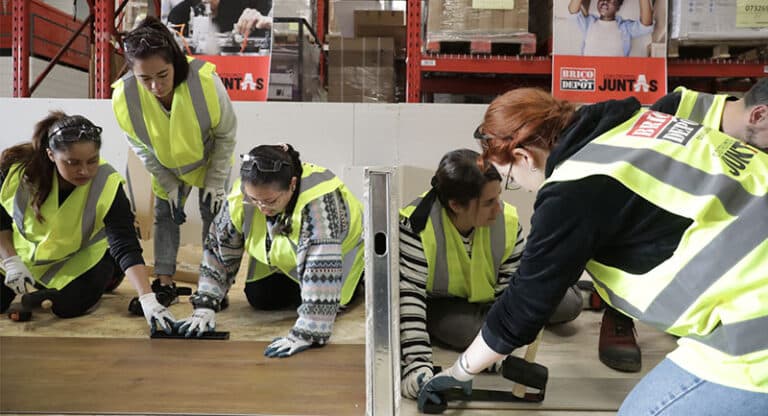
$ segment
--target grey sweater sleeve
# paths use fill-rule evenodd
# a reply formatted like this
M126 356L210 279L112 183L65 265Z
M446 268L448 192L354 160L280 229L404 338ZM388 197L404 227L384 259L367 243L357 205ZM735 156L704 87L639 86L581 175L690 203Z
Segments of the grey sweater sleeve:
M214 82L218 98L221 113L219 123L212 128L212 135L211 139L214 140L214 146L210 157L209 164L205 180L205 186L220 189L224 188L229 175L232 164L232 156L236 142L237 121L231 101L225 88L220 78L214 74Z

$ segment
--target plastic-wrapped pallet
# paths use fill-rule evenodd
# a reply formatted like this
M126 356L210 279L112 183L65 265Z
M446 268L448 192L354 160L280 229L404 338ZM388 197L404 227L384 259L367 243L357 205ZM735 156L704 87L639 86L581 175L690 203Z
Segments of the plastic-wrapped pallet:
M684 41L688 40L695 41L764 40L768 44L768 1L762 0L670 0L672 5L670 17L671 39Z
M427 35L428 40L466 40L470 37L482 36L487 37L507 37L514 34L528 32L529 10L528 0L430 0L428 4Z
M331 37L329 41L328 102L372 102L383 103L394 102L395 85L394 60L394 42L392 38L353 38Z

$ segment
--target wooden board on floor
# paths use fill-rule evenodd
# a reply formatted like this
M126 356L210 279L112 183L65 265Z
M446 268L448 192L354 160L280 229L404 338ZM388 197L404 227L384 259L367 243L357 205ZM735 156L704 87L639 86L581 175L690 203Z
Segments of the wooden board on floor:
M365 369L364 346L331 344L284 359L272 359L262 356L267 343L244 341L207 341L85 338L0 337L0 412L68 413L213 414L272 414L363 415L365 411Z

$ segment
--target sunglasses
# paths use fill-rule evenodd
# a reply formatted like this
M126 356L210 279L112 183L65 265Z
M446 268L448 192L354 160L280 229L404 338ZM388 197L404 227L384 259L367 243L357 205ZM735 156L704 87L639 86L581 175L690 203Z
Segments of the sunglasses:
M284 161L280 160L276 160L260 157L255 157L249 154L242 154L240 155L242 162L241 171L246 172L252 171L254 168L261 172L278 172L286 165Z
M70 126L60 127L49 133L49 146L55 142L75 142L85 140L89 140L99 142L101 139L102 128L98 126L87 124L81 124Z

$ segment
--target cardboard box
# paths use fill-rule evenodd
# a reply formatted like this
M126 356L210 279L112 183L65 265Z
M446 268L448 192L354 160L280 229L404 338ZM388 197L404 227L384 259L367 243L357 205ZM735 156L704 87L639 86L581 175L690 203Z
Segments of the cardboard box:
M376 0L332 0L329 5L328 22L328 34L350 38L355 37L355 33L354 12L360 10L384 10L388 11L397 10L405 12L407 2L404 0L392 0L384 2Z
M394 39L395 49L396 56L404 56L406 47L406 25L405 12L401 11L361 10L355 10L354 15L355 37L359 38L372 37L390 37Z
M428 40L466 40L470 36L501 36L528 31L528 25L529 13L528 0L504 0L511 8L497 9L473 8L473 0L433 0L428 3L427 32Z
M390 38L355 38L329 37L328 101L335 102L394 102L395 81L394 66L394 40Z
M682 40L724 41L733 40L768 40L768 11L763 7L750 7L748 12L745 5L757 6L766 4L765 0L744 0L744 4L739 8L736 0L671 0L670 31L671 39Z

